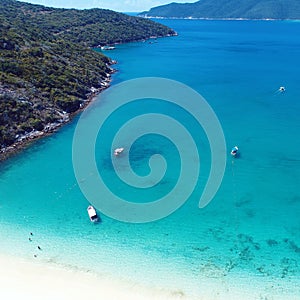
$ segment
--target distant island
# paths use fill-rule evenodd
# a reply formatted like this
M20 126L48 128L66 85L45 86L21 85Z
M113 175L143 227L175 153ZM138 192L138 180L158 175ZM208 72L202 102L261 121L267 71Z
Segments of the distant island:
M167 27L149 20L102 9L79 10L71 9L57 9L10 0L1 0L0 5L0 130L0 160L5 158L7 153L11 152L28 141L51 132L69 120L72 114L80 110L98 93L109 86L113 62L99 51L94 51L93 48L146 39L153 37L159 37L175 35L174 31Z
M182 4L178 3L173 3L152 8L148 11L140 13L139 16L151 18L188 18L211 19L273 19L275 20L300 19L300 0L201 0L194 3L186 3Z

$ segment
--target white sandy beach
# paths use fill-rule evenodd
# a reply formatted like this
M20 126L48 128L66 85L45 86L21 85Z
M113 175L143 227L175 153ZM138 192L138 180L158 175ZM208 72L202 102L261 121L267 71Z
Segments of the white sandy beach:
M175 291L152 289L148 287L142 286L134 282L94 274L78 270L73 270L48 263L43 263L36 261L31 261L8 256L0 255L0 300L13 299L46 299L71 300L93 298L93 299L114 300L179 300L222 300L226 299L237 300L271 299L276 300L294 300L298 299L298 287L296 285L284 292L281 288L274 290L273 284L269 282L263 289L254 283L244 289L237 285L231 286L224 282L217 281L213 282L210 277L203 286L202 294L195 298L187 296L179 289Z
M275 289L271 282L263 284L264 288L260 287L254 282L247 287L241 288L237 282L233 285L225 281L213 280L209 278L202 284L201 295L195 298L186 295L179 289L176 291L154 289L140 285L134 282L99 275L56 265L44 262L26 260L8 256L0 255L0 300L13 299L30 299L34 300L39 299L49 300L58 299L66 300L87 299L91 297L94 299L113 300L179 300L238 300L242 299L247 300L263 299L282 300L293 300L300 299L297 295L299 289L297 285L293 285L285 291L280 288Z
M9 299L62 299L66 300L85 299L89 298L110 300L115 299L147 300L154 299L188 299L180 293L158 290L151 290L147 288L139 286L134 283L100 277L96 275L81 271L69 270L55 266L46 263L32 262L21 259L1 255L0 260L1 271L0 274L0 299L4 300Z

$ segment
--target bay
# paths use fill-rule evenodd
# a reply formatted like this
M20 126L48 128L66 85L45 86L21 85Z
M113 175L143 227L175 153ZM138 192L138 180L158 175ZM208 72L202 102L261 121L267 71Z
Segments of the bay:
M211 203L203 209L198 209L198 201L209 173L210 164L209 145L204 133L193 127L193 120L177 109L173 114L180 122L187 123L201 155L201 169L199 183L185 204L173 214L161 220L143 224L123 223L101 214L102 223L94 226L89 222L86 211L88 202L82 193L75 178L72 163L72 140L79 116L53 136L41 140L23 152L0 165L0 235L2 252L32 259L36 253L40 260L130 279L147 285L167 288L198 296L213 282L217 282L221 292L226 288L233 291L239 286L241 295L254 289L257 296L283 300L285 295L294 299L299 298L300 200L299 184L300 180L299 99L300 39L300 23L287 21L222 21L200 20L159 20L177 31L178 36L120 45L107 54L118 61L112 83L116 85L132 78L157 77L175 80L188 86L203 96L213 109L221 124L228 149L227 164L221 187ZM97 141L97 164L115 192L129 201L137 202L158 197L172 189L178 173L176 146L162 138L151 135L136 143L132 149L133 169L142 176L149 172L148 158L157 151L169 161L170 169L164 182L149 192L121 187L110 162L110 143L113 130L107 130ZM131 117L151 110L146 103L121 112L115 122L116 126ZM109 88L95 104L99 109L111 106ZM229 152L234 145L239 145L240 157L233 159ZM168 114L168 108L158 102L156 109ZM287 89L283 94L278 91L281 85ZM33 233L33 241L29 242L29 232ZM191 171L194 167L192 159L189 166ZM37 253L37 245L44 250Z

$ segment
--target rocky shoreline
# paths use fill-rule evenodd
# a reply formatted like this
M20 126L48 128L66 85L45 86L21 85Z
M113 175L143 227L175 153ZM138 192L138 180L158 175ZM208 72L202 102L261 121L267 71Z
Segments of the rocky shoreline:
M33 130L17 136L15 142L8 146L0 148L0 162L5 160L14 155L18 153L22 150L26 148L33 142L37 140L50 135L56 132L60 128L71 121L73 117L85 109L101 92L110 87L111 79L111 75L117 71L110 67L110 73L108 73L105 79L101 81L101 87L97 88L91 87L90 92L87 96L87 99L83 101L80 105L79 109L71 113L56 111L56 113L60 115L61 118L55 123L50 123L46 124L42 130ZM116 62L112 60L111 64L115 64Z
M114 62L100 51L95 51L96 45L106 46L110 49L115 48L109 45L126 43L139 40L144 40L154 36L163 37L175 34L174 30L162 24L136 17L103 9L88 9L84 10L64 9L59 9L12 0L0 1L0 18L3 22L0 43L0 55L1 59L0 76L0 162L25 147L33 141L54 132L81 110L98 94L110 85L110 76L113 71L111 66Z

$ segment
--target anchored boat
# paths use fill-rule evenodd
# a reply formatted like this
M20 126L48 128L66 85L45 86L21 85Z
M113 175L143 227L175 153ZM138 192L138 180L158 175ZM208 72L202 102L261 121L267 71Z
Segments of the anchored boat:
M236 156L238 152L238 150L239 150L237 146L234 146L231 151L231 155L234 156Z
M90 205L91 206L88 206L87 210L90 220L90 221L94 223L99 221L99 216L98 216L96 211L94 207Z
M102 45L101 50L106 50L104 51L109 50L113 50L116 48L113 46L103 46Z
M124 150L124 148L116 148L114 151L114 155L117 156L123 152Z

